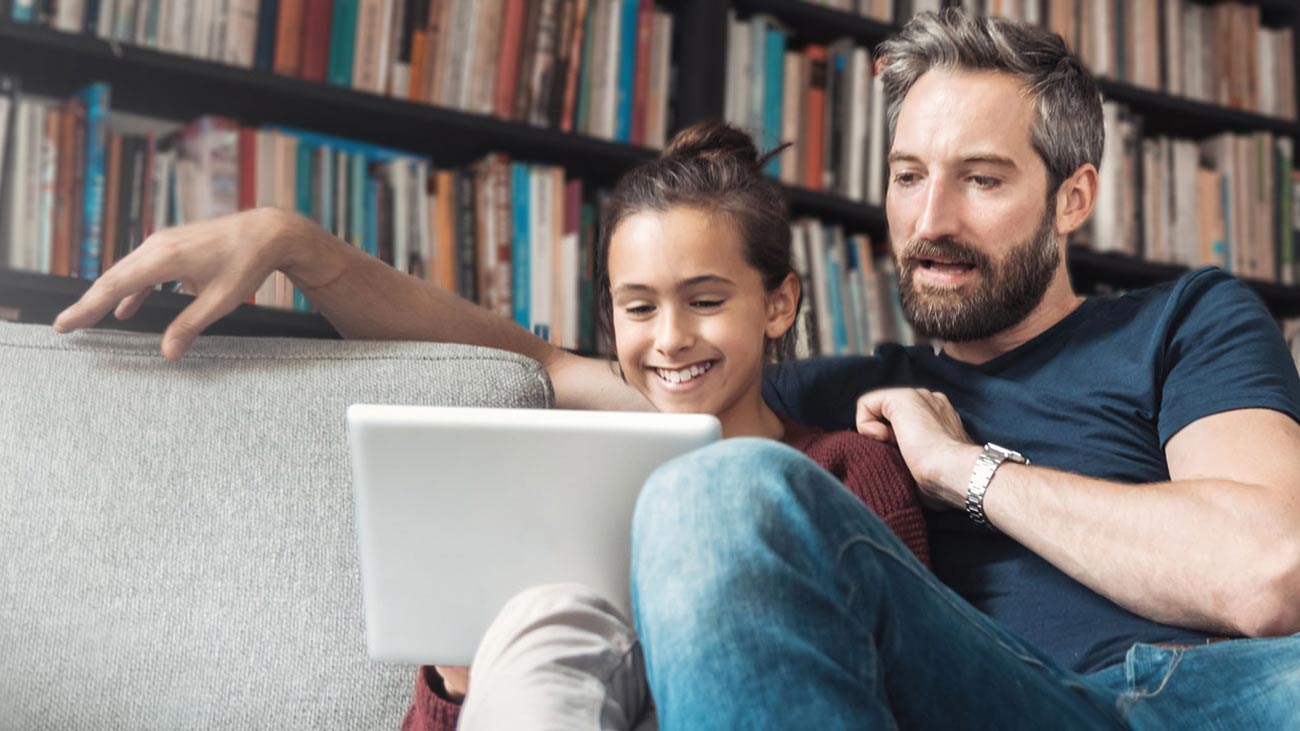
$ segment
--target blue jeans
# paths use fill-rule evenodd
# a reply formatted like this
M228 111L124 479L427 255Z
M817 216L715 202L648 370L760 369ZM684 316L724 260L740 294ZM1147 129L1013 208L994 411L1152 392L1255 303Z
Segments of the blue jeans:
M1300 729L1300 637L1223 643L1185 651L1135 645L1125 662L1086 677L1066 670L955 595L924 568L891 532L838 481L795 450L769 440L729 439L665 465L647 481L633 524L632 604L662 729L994 729Z

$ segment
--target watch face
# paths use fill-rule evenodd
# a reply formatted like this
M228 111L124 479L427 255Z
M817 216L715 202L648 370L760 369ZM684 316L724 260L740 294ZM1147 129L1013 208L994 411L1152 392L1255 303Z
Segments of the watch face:
M985 449L992 451L999 455L1002 459L1027 464L1028 460L1018 452L1000 446L992 443L986 443Z

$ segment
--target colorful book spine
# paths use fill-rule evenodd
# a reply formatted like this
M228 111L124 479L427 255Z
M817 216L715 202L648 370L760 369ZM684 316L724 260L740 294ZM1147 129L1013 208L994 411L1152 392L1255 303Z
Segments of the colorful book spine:
M766 34L764 87L763 104L763 149L759 152L763 154L774 149L781 143L783 110L782 101L784 86L784 60L786 44L786 34L777 28L769 27ZM780 159L775 157L764 165L764 172L774 177L780 177Z
M629 142L631 138L637 43L638 0L621 0L621 13L619 43L615 130L615 140Z
M845 354L848 348L847 327L844 318L844 295L843 291L844 273L840 257L836 255L836 246L833 232L827 231L832 243L826 247L826 282L829 304L829 311L835 355Z
M329 147L365 157L368 161L385 163L400 159L418 159L423 157L415 153L356 140L289 127L269 125L266 129L293 136L306 143L316 147Z
M522 163L511 163L512 208L513 234L511 253L511 268L513 315L515 322L526 329L530 329L530 266L529 253L530 241L529 230L530 172L528 166Z
M329 58L327 76L329 83L345 87L351 87L353 71L358 0L334 0L333 17L330 32Z
M79 91L76 96L86 104L85 175L83 217L83 236L81 244L80 275L83 279L96 279L100 273L105 179L110 91L107 83L99 82Z
M271 71L273 66L276 37L278 28L278 6L279 0L261 0L259 11L257 30L257 37L255 47L254 68L265 71Z
M598 16L596 5L600 0L592 0L585 19L583 36L581 65L579 70L574 113L562 126L564 132L587 132L591 101L591 83L595 37L595 26Z

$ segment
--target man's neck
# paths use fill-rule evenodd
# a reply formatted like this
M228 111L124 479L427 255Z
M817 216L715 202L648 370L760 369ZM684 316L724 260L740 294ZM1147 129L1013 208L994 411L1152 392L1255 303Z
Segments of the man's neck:
M1054 326L1075 310L1086 299L1075 294L1071 288L1065 267L1060 267L1038 306L1018 323L988 338L969 342L944 344L944 352L953 359L973 365L979 365L1012 351Z

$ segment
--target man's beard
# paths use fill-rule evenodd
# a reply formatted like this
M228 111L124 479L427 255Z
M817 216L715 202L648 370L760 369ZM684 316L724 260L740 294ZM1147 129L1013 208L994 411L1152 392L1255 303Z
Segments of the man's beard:
M951 238L910 241L899 259L900 299L904 314L918 335L953 342L967 342L988 338L1020 322L1040 303L1060 263L1060 247L1054 231L1055 213L1049 202L1048 210L1032 236L1017 244L995 265L986 254L970 245ZM922 258L934 258L974 265L981 274L977 290L967 295L956 289L942 289L913 284L913 275Z

